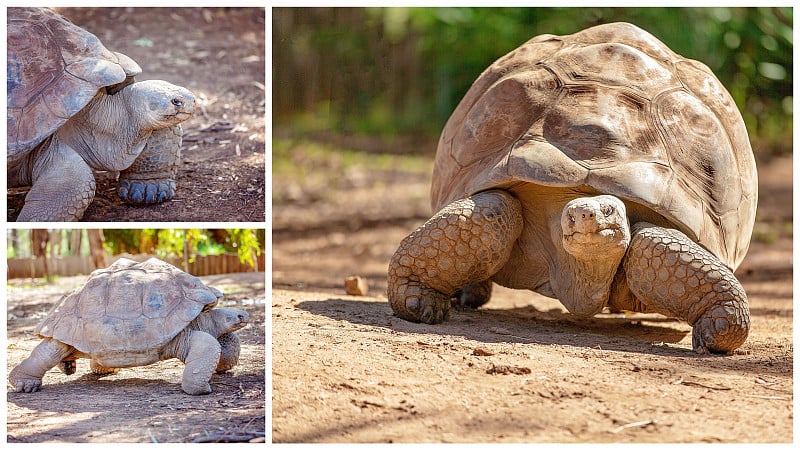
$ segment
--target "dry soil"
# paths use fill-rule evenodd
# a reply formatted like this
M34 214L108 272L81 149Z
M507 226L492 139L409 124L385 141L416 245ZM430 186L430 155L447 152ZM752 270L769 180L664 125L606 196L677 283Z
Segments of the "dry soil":
M33 393L16 393L8 386L7 401L8 442L90 442L103 443L136 442L211 442L259 441L265 439L265 273L255 272L200 277L206 284L216 287L225 293L226 305L246 310L250 315L251 323L238 332L242 344L239 364L226 374L212 376L212 394L193 397L182 392L180 385L184 365L175 359L141 367L121 369L118 374L101 377L90 373L87 360L79 360L76 374L68 376L53 368L43 377L43 390ZM40 280L12 279L8 288L8 334L7 371L21 362L40 341L33 333L34 328L62 295L85 283L85 276L59 278L55 283L42 284Z
M791 157L760 163L760 202L755 236L749 254L737 273L749 296L752 322L749 340L730 356L699 356L691 350L691 326L662 316L601 314L585 321L571 317L557 301L523 291L496 288L493 299L480 310L456 310L447 323L434 326L407 322L393 316L385 296L387 263L398 242L427 218L427 177L390 172L352 173L353 181L329 200L308 204L289 201L274 205L272 327L272 440L285 442L793 442L792 171ZM371 284L368 296L345 296L342 286L347 275L361 275ZM285 193L289 181L275 179L272 190Z

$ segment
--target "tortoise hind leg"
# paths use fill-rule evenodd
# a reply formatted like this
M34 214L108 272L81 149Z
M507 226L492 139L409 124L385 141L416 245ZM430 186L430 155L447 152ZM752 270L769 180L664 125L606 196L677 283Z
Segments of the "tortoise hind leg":
M77 368L77 363L76 359L68 358L61 361L58 365L61 372L66 375L71 375L75 373Z
M32 350L31 355L14 368L9 374L9 380L16 392L24 392L29 393L41 390L42 378L47 371L58 364L76 350L73 347L50 338L46 338Z
M106 375L115 374L119 372L119 368L108 367L103 365L94 359L90 359L90 367L93 374L100 375Z
M485 304L490 300L493 285L491 280L486 280L482 282L467 284L460 291L456 292L455 299L455 303L460 306L464 306L476 309Z
M451 295L468 285L486 282L506 263L523 226L520 202L508 192L492 189L449 204L401 242L389 264L387 292L390 304L395 314L404 319L417 322L440 323L448 318Z
M692 348L699 353L726 353L734 350L743 344L748 335L750 322L748 301L743 288L732 272L715 256L677 230L662 228L646 223L639 223L634 226L631 243L623 264L631 292L652 311L685 320L693 326Z

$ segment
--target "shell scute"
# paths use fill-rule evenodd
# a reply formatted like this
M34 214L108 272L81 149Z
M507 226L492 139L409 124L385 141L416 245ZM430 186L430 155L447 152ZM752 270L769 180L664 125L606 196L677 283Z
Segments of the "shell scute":
M165 262L153 258L140 263L122 258L107 268L94 271L83 287L75 290L61 299L35 331L41 337L51 337L74 347L83 352L97 355L110 354L138 353L160 348L181 331L203 311L214 306L222 294L212 288L206 286L198 279Z
M51 10L39 8L9 8L7 34L7 132L9 157L29 152L43 141L94 97L100 88L120 83L126 79L126 72L137 73L141 71L137 66L131 68L127 56L125 65L121 64L119 56L105 48L96 36L70 22Z
M523 183L564 188L563 195L598 192L617 196L628 203L630 211L643 215L630 220L655 220L683 231L735 270L747 251L755 217L757 194L757 175L754 158L742 117L728 92L705 65L679 56L647 32L631 24L615 23L598 26L567 36L543 35L532 39L495 62L473 84L444 127L437 152L431 193L432 206L435 211L454 201L488 189L513 189Z

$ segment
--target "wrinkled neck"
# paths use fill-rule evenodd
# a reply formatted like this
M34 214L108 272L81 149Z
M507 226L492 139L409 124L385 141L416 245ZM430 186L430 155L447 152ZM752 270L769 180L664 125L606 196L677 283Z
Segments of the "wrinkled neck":
M142 131L135 118L127 106L128 97L126 89L112 96L99 92L90 103L66 122L57 132L58 138L76 151L95 170L119 171L128 168L141 152L151 131Z
M567 255L563 262L563 266L558 269L562 274L569 274L569 276L559 278L562 282L553 287L557 297L571 313L581 316L591 316L601 311L608 301L613 280L622 257L601 257L590 260L583 260Z
M213 311L209 311L200 314L186 327L190 329L201 330L217 338L225 333L220 322L214 319Z

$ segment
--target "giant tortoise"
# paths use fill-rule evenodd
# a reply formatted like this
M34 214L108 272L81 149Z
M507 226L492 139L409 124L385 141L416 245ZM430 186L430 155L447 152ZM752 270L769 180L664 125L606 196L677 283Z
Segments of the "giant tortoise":
M93 170L120 172L119 196L126 202L137 204L151 204L171 199L175 192L175 179L182 137L180 123L192 116L196 99L189 90L160 80L133 81L142 69L129 57L106 49L96 36L76 26L52 10L41 8L8 8L7 97L8 187L31 187L17 221L72 221L80 219L94 197L95 181Z
M245 311L232 308L214 308L223 294L217 289L207 286L199 279L163 261L153 258L140 262L121 258L107 268L93 271L85 285L64 296L55 304L46 318L36 327L35 332L42 340L25 359L10 372L9 380L17 392L34 392L40 390L44 374L57 364L67 376L76 372L76 359L89 358L92 372L99 374L116 373L120 368L147 365L158 361L176 358L185 363L182 382L184 392L194 395L211 393L209 381L214 372L226 372L237 364L240 351L240 341L234 332L248 324L249 316Z
M394 314L407 320L435 323L447 320L452 302L477 308L489 300L492 283L516 289L528 289L559 300L574 315L589 317L608 307L614 310L659 313L687 321L693 328L694 351L727 353L741 346L749 333L749 307L745 292L733 273L747 253L755 218L757 195L756 166L744 122L730 95L705 64L678 55L646 31L627 23L610 23L565 36L539 35L493 63L474 83L445 124L437 149L431 193L434 216L401 242L389 264L388 297Z

